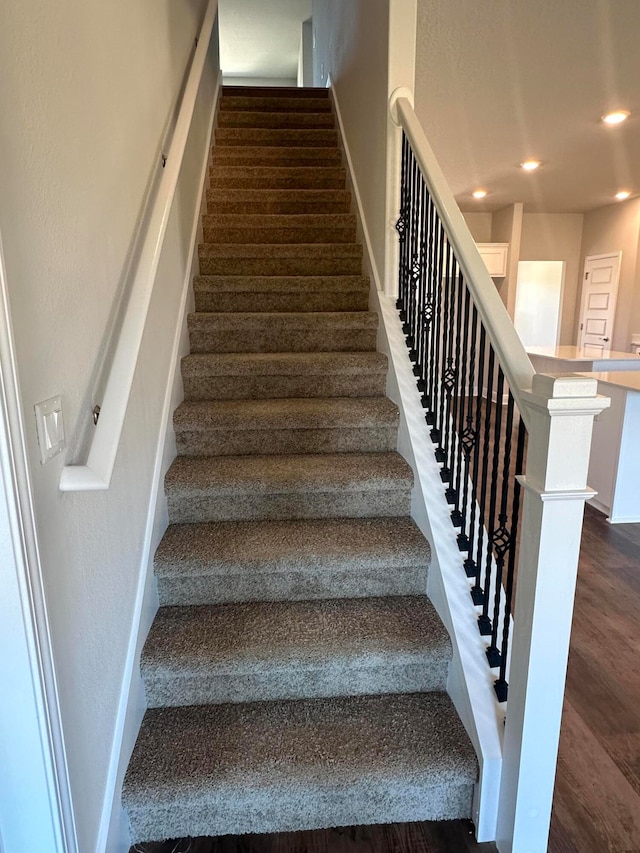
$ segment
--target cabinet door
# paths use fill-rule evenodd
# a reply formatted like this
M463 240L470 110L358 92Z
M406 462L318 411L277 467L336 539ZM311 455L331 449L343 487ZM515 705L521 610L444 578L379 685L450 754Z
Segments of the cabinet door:
M507 258L508 244L490 243L478 243L477 246L480 254L483 259L489 273L493 277L505 277L507 270Z

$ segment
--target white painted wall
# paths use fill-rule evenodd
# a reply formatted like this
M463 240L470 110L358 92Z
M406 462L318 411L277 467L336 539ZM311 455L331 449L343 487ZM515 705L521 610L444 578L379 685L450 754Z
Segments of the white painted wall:
M373 260L380 280L383 281L385 235L386 159L389 9L389 0L355 0L345 3L340 0L313 0L312 15L315 40L314 61L314 86L326 86L330 75L339 103L354 170L354 177L360 191L362 204L374 254Z
M58 482L62 465L75 460L90 410L95 365L126 267L129 249L181 86L203 11L203 0L174 3L74 0L54 8L28 0L5 9L0 34L0 150L0 215L40 551L80 851L95 850L138 586L149 498L173 336L195 204L192 174L186 174L176 202L142 350L111 490L101 493L59 493ZM70 448L44 467L40 466L33 417L33 403L61 393Z

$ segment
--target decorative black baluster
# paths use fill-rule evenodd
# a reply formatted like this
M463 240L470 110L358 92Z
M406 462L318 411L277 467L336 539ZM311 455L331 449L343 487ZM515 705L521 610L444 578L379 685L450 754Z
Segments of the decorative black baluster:
M462 529L464 524L464 516L461 508L465 499L462 495L467 491L462 481L463 470L465 415L467 396L467 372L469 360L470 293L465 281L461 278L459 293L458 309L460 318L460 324L463 330L462 345L462 358L460 362L460 335L458 335L456 351L456 358L460 372L460 380L454 415L454 419L456 431L455 490L456 497L455 506L451 513L451 519L454 527ZM460 548L460 536L457 542Z
M502 586L505 558L512 545L511 532L508 526L508 505L511 480L510 474L512 433L513 427L514 403L511 393L509 392L504 433L504 444L500 448L503 455L503 464L500 482L500 505L498 515L498 526L494 528L491 536L496 563L496 572L491 641L486 651L489 664L492 668L501 666L501 655L497 645L497 640L499 627L500 605L503 598L503 590ZM502 408L500 399L498 405Z
M526 432L522 419L519 417L518 426L516 460L516 476L514 481L511 520L511 544L507 569L507 577L506 581L500 668L499 676L494 685L498 701L503 702L507 700L508 692L508 685L506 677L508 646L512 608L513 589L517 548L517 538L521 497L521 488L518 477L523 471L523 467Z
M451 381L451 387L449 395L450 419L450 432L447 450L448 456L448 466L450 473L450 482L446 494L448 504L454 507L451 514L453 526L460 526L458 501L459 495L456 471L459 467L458 462L460 452L458 414L462 390L460 357L461 353L461 340L463 324L463 291L466 287L456 259L454 256L453 277L454 315L453 320L453 333L451 345L451 359L449 367L449 373Z
M488 347L489 355L487 369L487 392L485 397L482 389L479 389L484 410L482 463L478 526L478 533L476 555L476 567L475 582L471 592L474 604L483 606L483 612L478 620L479 630L482 635L487 635L491 633L491 627L484 612L487 600L491 574L491 564L490 543L487 552L489 556L485 563L485 551L484 547L485 529L487 518L487 493L489 477L489 464L491 413L491 402L493 394L493 386L495 359L493 348L489 343ZM484 589L481 582L483 567L485 571Z
M417 245L419 232L417 199L418 195L418 186L420 173L416 160L412 157L412 163L410 183L410 229L407 276L409 294L408 301L407 321L404 328L406 344L410 351L409 357L415 361L414 340L417 308L416 301L416 295L417 287L415 273L418 264Z
M451 485L452 473L452 449L454 443L452 413L452 409L457 383L457 366L454 362L454 343L456 332L456 308L458 284L458 267L452 247L450 253L450 262L447 272L449 307L446 346L446 359L444 363L443 382L445 392L444 401L444 439L442 444L445 459L440 478L448 485L445 494L447 502L451 505L455 503L455 495L452 491Z
M406 261L406 246L407 242L409 202L408 179L410 145L403 131L400 200L400 214L395 226L399 236L399 297L396 304L402 322L406 322L407 298Z
M504 380L502 371L498 366L498 378L496 392L496 403L493 430L493 445L491 473L490 499L488 513L483 519L487 534L483 611L479 619L480 630L484 636L492 633L492 624L489 615L489 604L493 565L494 561L493 556L494 543L492 537L496 524L496 510L499 467L502 412L502 400ZM491 413L493 396L491 392L487 396L487 412ZM493 348L491 348L490 359L493 354Z
M440 441L441 436L440 425L441 421L440 396L440 373L439 373L441 354L443 319L443 270L445 246L445 240L444 229L438 217L436 244L436 264L434 273L435 283L434 303L436 312L436 322L434 334L433 351L434 402L433 411L434 415L432 428L430 432L431 440L437 445Z
M471 326L471 341L469 347L466 336L464 346L468 361L468 389L466 413L464 404L461 408L461 425L459 433L464 460L462 479L462 506L461 515L463 528L457 538L459 549L468 553L471 549L471 541L469 537L475 518L475 488L472 488L471 498L473 506L470 512L469 503L469 487L472 476L471 463L471 454L477 446L477 433L474 421L474 403L476 399L474 386L476 363L478 355L477 348L477 337L478 319L477 310L473 304L470 318L468 322ZM467 288L465 301L470 302L470 294ZM475 566L472 566L471 575L475 574ZM468 558L465 562L465 570L467 568ZM470 310L467 306L467 317Z
M479 584L480 572L474 554L482 554L482 548L477 546L483 522L483 518L478 501L479 501L478 485L481 481L480 477L481 467L480 451L482 418L482 385L484 377L486 345L486 334L484 326L480 320L480 339L477 352L478 363L477 376L478 387L474 389L475 393L475 422L473 428L473 462L471 467L472 481L471 509L469 526L470 540L467 558L463 564L468 578L475 578L474 590L472 590L473 603L482 603L481 597L482 591ZM477 310L474 305L474 317L478 323Z

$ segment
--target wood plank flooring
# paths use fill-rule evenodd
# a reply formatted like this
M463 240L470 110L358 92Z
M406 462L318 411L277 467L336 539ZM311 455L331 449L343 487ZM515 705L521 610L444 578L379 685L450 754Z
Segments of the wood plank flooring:
M609 526L604 516L587 505L585 517L558 766L548 853L640 853L640 524ZM336 829L311 832L185 840L136 846L130 853L495 853L494 844L476 844L470 822L456 821L437 824L412 824Z

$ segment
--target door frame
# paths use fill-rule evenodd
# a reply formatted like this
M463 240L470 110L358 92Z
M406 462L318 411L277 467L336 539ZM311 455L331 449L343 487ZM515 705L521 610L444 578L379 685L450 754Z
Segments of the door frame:
M618 258L618 270L615 282L614 297L615 306L613 314L611 337L612 340L616 321L617 303L617 297L618 293L622 259L622 250L618 251L599 253L585 256L581 282L581 290L580 307L577 326L576 344L578 348L582 347L582 334L583 318L585 307L585 281L587 264L591 261L600 260L606 258Z
M0 233L0 578L2 590L0 634L3 650L0 660L0 682L12 698L0 711L0 741L5 773L0 781L0 817L2 825L2 844L6 852L38 848L56 853L77 853L78 849L54 663L54 657L48 621L27 451L2 239Z

